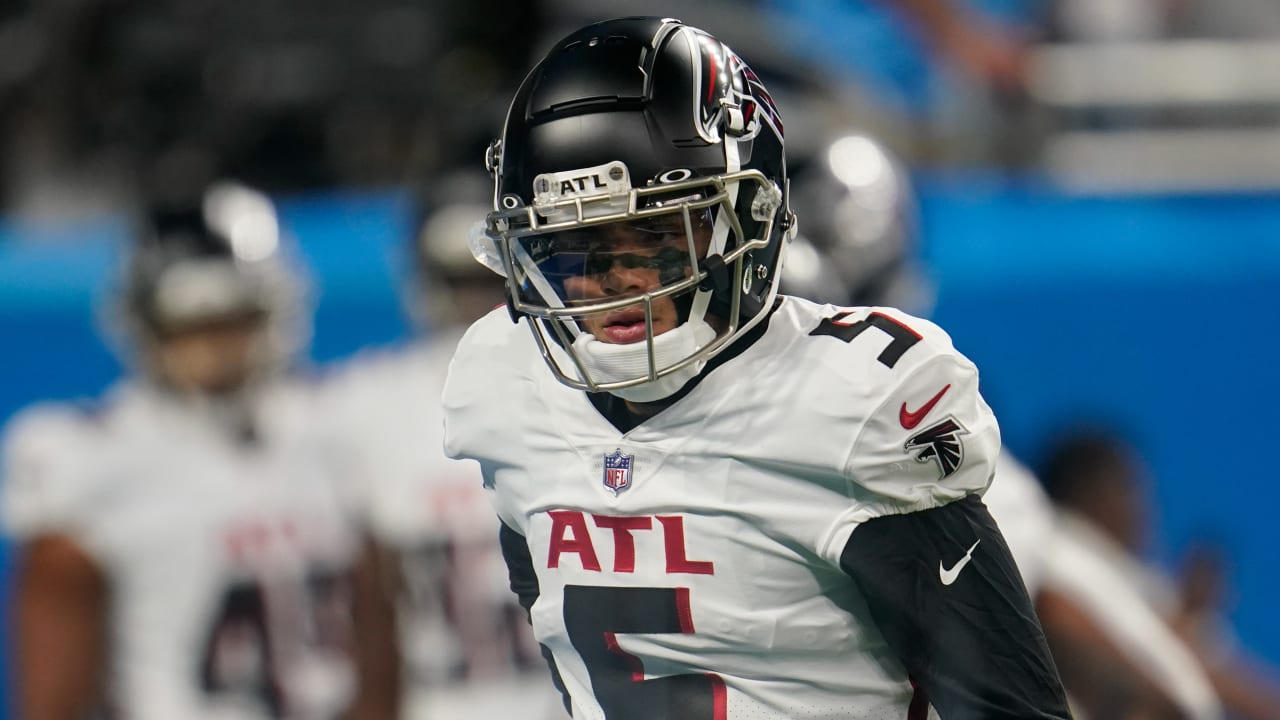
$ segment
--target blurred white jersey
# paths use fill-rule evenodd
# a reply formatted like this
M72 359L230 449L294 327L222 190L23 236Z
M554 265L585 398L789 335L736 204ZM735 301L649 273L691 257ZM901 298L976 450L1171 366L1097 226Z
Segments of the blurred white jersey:
M458 336L444 333L397 351L359 356L326 383L327 422L336 423L345 443L354 443L362 458L370 525L381 541L399 554L402 584L397 594L401 653L406 662L404 715L408 718L474 720L516 716L536 720L565 712L547 677L547 672L524 615L508 588L507 572L498 545L494 513L486 497L476 463L449 459L443 452L443 418L439 397Z
M1053 534L1053 507L1035 475L1008 452L1001 452L993 480L983 499L1006 541L1022 576L1029 595L1034 598L1041 581L1046 547Z
M1216 720L1223 717L1223 710L1208 676L1194 654L1171 628L1147 595L1151 570L1086 518L1071 511L1059 509L1056 513L1052 532L1045 545L1042 587L1067 597L1104 632L1110 642L1136 666L1142 668L1148 679L1173 700L1186 717L1195 720Z
M452 455L479 458L499 516L527 542L540 591L532 612L535 635L553 656L573 703L573 718L592 720L661 717L696 720L905 718L912 707L912 684L869 617L862 595L839 561L856 526L873 518L934 508L986 490L999 449L999 428L978 391L978 373L936 325L887 308L836 308L786 296L757 341L709 373L685 397L623 434L594 408L586 395L555 382L524 325L512 325L504 308L477 322L461 343L445 390L446 446Z
M136 720L290 718L335 718L351 703L357 681L352 659L350 572L360 552L360 531L350 523L349 498L340 484L343 461L303 431L307 403L303 389L279 387L262 396L253 438L235 437L205 412L152 389L126 384L115 387L104 404L91 412L64 405L37 406L16 417L5 434L5 472L0 505L6 532L20 541L47 535L69 536L97 563L109 582L109 699L116 714Z

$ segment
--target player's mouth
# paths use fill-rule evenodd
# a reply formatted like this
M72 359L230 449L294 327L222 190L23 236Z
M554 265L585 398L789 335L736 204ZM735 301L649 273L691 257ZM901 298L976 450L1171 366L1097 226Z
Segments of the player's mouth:
M603 327L604 341L615 344L628 344L645 340L647 336L644 310L626 310L609 313L605 318Z

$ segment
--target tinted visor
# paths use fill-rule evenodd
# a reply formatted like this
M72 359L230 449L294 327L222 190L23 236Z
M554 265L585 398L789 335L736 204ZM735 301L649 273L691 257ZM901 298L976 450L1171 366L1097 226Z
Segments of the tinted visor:
M685 212L678 204L668 212L620 222L592 225L522 237L516 240L513 249L521 300L532 305L551 307L581 306L651 293L688 280L707 253L712 227L712 213L708 207Z

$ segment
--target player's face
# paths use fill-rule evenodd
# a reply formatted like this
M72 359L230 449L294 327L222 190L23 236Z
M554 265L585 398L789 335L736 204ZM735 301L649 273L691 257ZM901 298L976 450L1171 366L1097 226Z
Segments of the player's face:
M207 395L222 395L232 393L244 386L257 370L263 336L266 331L265 318L259 315L250 315L201 322L167 330L154 339L153 351L158 371L168 384L178 391Z
M562 285L569 305L594 303L638 297L692 277L693 265L691 246L682 215L674 214L647 220L606 225L574 231L585 248L581 272L565 278ZM599 341L615 344L641 342L646 339L645 311L641 303L616 310L582 316L581 325ZM683 321L673 296L662 296L652 300L652 324L655 337L673 329ZM704 258L710 241L711 223L702 218L693 223L693 257Z

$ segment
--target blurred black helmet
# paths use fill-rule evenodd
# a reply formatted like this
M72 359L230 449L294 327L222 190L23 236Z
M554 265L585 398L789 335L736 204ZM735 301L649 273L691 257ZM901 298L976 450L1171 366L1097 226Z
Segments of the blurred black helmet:
M926 316L932 308L933 293L917 264L918 236L915 195L908 174L899 159L880 143L864 134L854 132L837 135L824 143L794 176L794 207L805 220L803 228L790 249L783 279L784 292L841 306L888 305Z
M468 324L503 302L503 278L478 262L471 252L471 237L483 231L485 217L491 208L492 180L477 167L434 176L430 182L419 182L416 191L411 194L409 252L413 273L403 282L407 292L408 314L419 326L436 330Z
M529 74L512 101L501 138L491 146L486 162L495 179L494 204L487 221L489 245L474 248L484 263L507 276L509 304L515 316L526 316L557 378L574 387L646 400L668 395L707 361L762 318L777 292L781 251L795 224L788 208L782 121L766 88L737 54L707 33L672 19L622 18L587 26L561 40ZM628 262L661 275L661 285L640 292L588 298L575 295L573 283L603 275L611 262ZM582 327L588 315L627 310L644 314L646 328L640 341L602 349ZM603 235L623 230L652 243L654 250L627 253L623 261L611 261L601 245ZM682 325L658 338L651 321L655 301L670 297L680 308ZM717 317L720 325L710 332L706 317Z
M117 306L127 350L150 371L146 348L172 335L202 325L237 319L261 321L261 338L255 350L256 373L267 373L288 364L309 338L309 327L304 311L304 284L302 270L288 258L275 207L265 195L237 183L223 182L213 184L190 202L167 202L151 207L127 257Z

